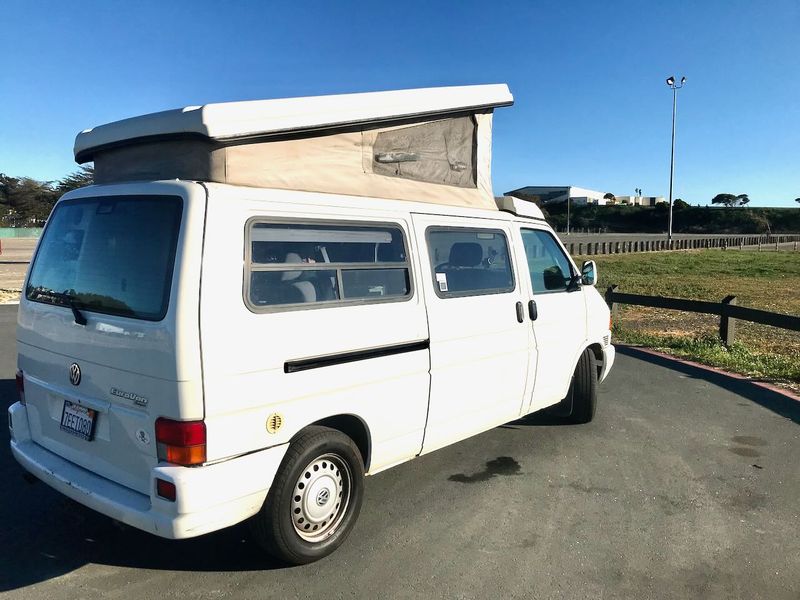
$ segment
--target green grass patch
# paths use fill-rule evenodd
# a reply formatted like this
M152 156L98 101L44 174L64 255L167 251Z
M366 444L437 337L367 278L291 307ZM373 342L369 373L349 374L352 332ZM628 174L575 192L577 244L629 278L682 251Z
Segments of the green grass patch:
M752 350L742 342L736 342L728 349L718 337L711 336L693 337L680 337L649 334L634 330L627 330L623 327L615 327L614 333L617 338L630 344L650 347L657 350L755 378L800 382L800 361L792 358L771 353L763 354Z
M704 250L683 252L646 253L583 257L577 259L593 258L598 264L599 278L598 289L602 294L610 284L617 284L621 291L637 294L703 300L718 302L727 295L735 295L739 305L792 315L800 314L800 253L727 250ZM749 376L787 382L795 389L800 390L800 333L737 320L736 343L729 349L722 344L717 335L719 317L659 309L622 305L615 326L616 339L626 343L642 345Z

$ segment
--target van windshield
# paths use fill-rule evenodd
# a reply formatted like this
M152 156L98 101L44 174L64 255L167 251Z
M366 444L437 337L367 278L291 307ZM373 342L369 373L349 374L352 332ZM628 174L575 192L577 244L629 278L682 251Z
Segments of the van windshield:
M89 311L155 321L163 319L167 311L182 205L181 198L174 196L149 196L114 196L67 200L59 203L50 217L34 261L26 289L26 299Z

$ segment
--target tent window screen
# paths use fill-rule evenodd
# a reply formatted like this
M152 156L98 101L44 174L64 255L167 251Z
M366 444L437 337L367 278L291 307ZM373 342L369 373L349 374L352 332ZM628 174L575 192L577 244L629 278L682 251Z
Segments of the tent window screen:
M459 117L379 132L372 148L372 170L374 174L402 178L431 183L471 188L476 188L476 126L472 117Z

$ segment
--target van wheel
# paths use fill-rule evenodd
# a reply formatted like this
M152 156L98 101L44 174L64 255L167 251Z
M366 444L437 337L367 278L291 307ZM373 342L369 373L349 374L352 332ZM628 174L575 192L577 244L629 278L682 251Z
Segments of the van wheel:
M364 465L360 452L352 440L341 432L326 427L312 426L303 430L292 440L260 512L251 519L251 530L256 541L271 555L289 564L306 564L327 556L342 544L352 529L358 516L363 498Z
M574 423L587 423L592 421L596 411L598 379L596 358L592 350L587 348L580 357L573 376L567 396L562 403L571 407L567 419Z

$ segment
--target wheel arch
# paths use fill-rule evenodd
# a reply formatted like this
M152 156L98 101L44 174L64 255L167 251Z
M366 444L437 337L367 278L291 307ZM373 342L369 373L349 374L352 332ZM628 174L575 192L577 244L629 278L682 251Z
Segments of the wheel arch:
M603 348L600 343L595 342L588 345L587 348L591 350L595 356L597 363L597 373L598 381L601 379L604 359Z
M319 420L309 424L309 426L324 426L339 431L351 438L358 448L363 460L365 473L369 472L371 453L371 435L368 427L364 421L356 415L350 414L337 414Z
M572 360L572 369L570 373L574 373L575 370L582 355L587 349L591 350L594 355L597 362L597 369L598 381L600 378L602 373L603 363L603 347L601 343L597 341L588 340L582 344L578 352L574 356ZM566 396L570 384L571 378L566 383L566 385L562 395Z

